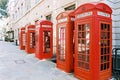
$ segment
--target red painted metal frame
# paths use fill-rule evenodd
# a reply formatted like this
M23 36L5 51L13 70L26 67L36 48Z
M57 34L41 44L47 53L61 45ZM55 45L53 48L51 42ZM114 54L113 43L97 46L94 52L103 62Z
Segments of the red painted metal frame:
M36 38L35 37L35 35L34 36L32 35L33 36L30 35L31 33L34 34L35 34L35 30L35 25L30 25L26 27L26 42L25 51L28 53L34 53L35 51L35 40L31 42L33 43L30 42L32 41L30 41L32 37ZM32 49L31 46L32 44L33 45ZM31 45L30 45L30 44L31 44Z
M23 38L25 38L25 27L22 27L20 30L19 43L20 41L19 46L21 50L25 50L25 44L24 43L26 42L23 42ZM23 37L23 35L24 35L24 36Z
M74 54L73 49L74 51L73 46L73 37L74 23L74 18L73 11L66 11L61 13L57 16L56 20L57 18L57 26L56 31L57 35L56 38L57 36L56 41L56 51L57 63L57 67L65 71L65 72L69 72L68 73L73 71L74 64L73 63L73 52ZM60 52L62 54L60 49L60 45L61 45L63 44L59 44L60 39L59 41L59 35L63 35L60 33L59 34L59 29L63 28L65 29L65 51L64 56L65 54L65 60L61 60L60 57L61 57ZM63 55L62 57L64 57Z
M112 24L111 15L112 11L110 7L103 3L88 3L84 4L78 7L75 11L75 19L76 17L75 22L75 60L74 75L80 79L83 80L109 80L107 79L111 78L111 76L112 72L111 74L112 66L111 68L112 62ZM89 62L89 69L82 68L78 66L78 56L79 58L78 53L78 25L83 24L85 24L88 23L90 24L90 45ZM100 46L101 44L100 39L101 35L100 32L101 27L101 23L109 24L110 26L110 44L109 42L110 46L110 56L109 58L110 62L109 66L110 66L108 69L100 71L102 70L100 70L101 66L101 56L100 58L101 54L101 49L100 51L101 46ZM104 13L110 14L106 16ZM89 12L93 12L89 14L86 13ZM104 12L100 14L98 12ZM80 15L81 14L83 15Z
M37 58L42 59L46 59L54 57L53 56L53 27L52 29L53 23L47 20L43 20L38 23L40 24L36 26L36 50L35 54ZM43 32L45 31L49 31L50 33L50 52L48 53L43 52L43 50L44 44L42 43L44 43L43 38ZM42 26L43 26L43 27L42 28Z

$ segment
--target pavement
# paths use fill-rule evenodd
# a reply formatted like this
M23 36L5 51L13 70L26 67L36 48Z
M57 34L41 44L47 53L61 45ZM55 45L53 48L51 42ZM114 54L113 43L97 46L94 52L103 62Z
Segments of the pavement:
M49 60L37 60L39 59L35 58L35 55L33 54L27 54L24 50L20 50L19 47L20 46L17 46L13 43L8 42L0 41L0 80L78 80L78 79L74 77L73 73L65 73L64 71L60 70L57 68L56 69L56 64Z

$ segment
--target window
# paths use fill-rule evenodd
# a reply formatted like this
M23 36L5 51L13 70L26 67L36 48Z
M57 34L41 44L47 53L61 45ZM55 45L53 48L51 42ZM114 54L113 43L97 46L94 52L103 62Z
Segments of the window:
M66 11L69 10L74 10L75 8L75 4L69 6L63 9Z
M36 3L40 0L35 0L35 4Z
M23 3L21 3L21 17L23 14Z
M51 14L50 14L46 16L46 20L52 21L51 20Z
M29 10L31 7L31 1L29 0L25 0L26 2L26 10Z
M35 24L36 26L39 25L39 20L35 20Z
M15 20L17 17L17 9L15 12Z
M20 10L18 6L17 18L19 18L20 14Z
M12 18L15 19L15 15L13 14L12 13Z

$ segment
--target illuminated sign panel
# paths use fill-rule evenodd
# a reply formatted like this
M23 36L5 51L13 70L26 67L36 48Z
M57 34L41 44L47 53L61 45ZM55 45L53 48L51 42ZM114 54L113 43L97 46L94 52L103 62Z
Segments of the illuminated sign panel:
M110 14L104 12L98 11L97 13L98 15L110 18Z
M42 25L42 27L49 28L51 28L51 25Z
M86 16L90 16L94 13L91 11L89 12L87 12L80 14L77 15L77 18L88 17Z

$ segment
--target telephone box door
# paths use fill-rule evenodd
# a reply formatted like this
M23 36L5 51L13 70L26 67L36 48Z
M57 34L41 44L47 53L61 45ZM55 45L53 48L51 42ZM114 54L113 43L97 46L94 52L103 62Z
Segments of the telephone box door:
M25 41L26 37L25 32L25 27L22 27L20 30L20 34L19 41L20 41L19 45L21 50L25 50L25 43L26 39Z
M65 72L69 72L68 73L73 71L73 65L74 67L73 60L73 34L74 24L73 19L74 21L74 15L72 15L73 11L68 11L60 13L57 17L57 31L56 29L57 34L56 43L57 43L56 47L56 51L57 55L56 53L57 59L57 67L65 71Z
M51 51L50 47L51 49L51 42L52 38L51 40L52 34L51 29L43 29L42 33L43 33L42 39L43 37L42 41L43 39L43 51L44 55L49 54Z
M40 20L39 25L36 26L36 57L40 59L45 59L52 58L53 54L53 31L52 24L53 26L52 22L45 20L42 21L41 22Z
M27 53L34 53L35 51L35 25L29 25L28 27L27 25L26 34L26 45L25 49Z

